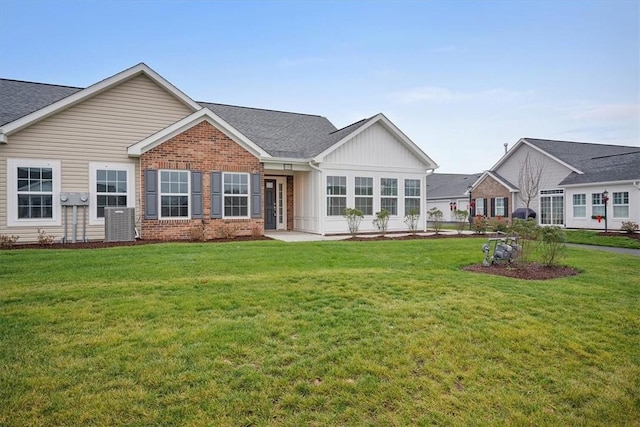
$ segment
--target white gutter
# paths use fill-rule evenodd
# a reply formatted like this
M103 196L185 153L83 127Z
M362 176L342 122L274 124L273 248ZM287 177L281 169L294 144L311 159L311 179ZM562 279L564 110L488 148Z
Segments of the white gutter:
M0 144L6 144L8 143L8 139L6 135L0 131Z

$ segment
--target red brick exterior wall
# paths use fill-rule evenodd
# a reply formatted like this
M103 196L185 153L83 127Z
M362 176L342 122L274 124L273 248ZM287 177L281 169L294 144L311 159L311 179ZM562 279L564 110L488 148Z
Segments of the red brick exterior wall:
M490 208L491 198L502 197L506 197L508 201L508 209L512 212L514 205L512 195L509 190L491 176L487 176L474 190L472 196L475 199L486 198L487 200L486 212L485 216L489 217L491 216L491 212ZM510 217L510 212L505 216Z
M152 240L195 240L203 234L205 239L210 239L248 235L264 235L264 219L210 219L211 201L210 172L216 171L229 172L260 173L262 177L260 185L263 194L263 185L264 169L259 159L232 140L219 130L204 120L189 129L143 154L140 160L143 177L145 169L164 169L202 171L203 218L184 220L179 219L165 220L145 219L143 213L141 223L141 238ZM141 209L145 213L145 182L142 178L141 187Z

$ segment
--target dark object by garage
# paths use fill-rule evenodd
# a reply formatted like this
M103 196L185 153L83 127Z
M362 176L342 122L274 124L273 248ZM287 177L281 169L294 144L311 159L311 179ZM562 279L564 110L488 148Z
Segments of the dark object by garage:
M515 210L514 210L512 214L512 218L525 219L531 218L534 219L536 218L536 212L531 209L523 208L519 208Z

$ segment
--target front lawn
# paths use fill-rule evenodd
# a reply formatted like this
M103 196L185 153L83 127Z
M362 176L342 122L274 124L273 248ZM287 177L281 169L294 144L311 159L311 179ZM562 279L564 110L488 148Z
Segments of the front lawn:
M162 244L90 250L0 250L0 425L555 425L637 425L640 421L640 258L571 248L566 263L582 271L578 276L546 281L527 281L462 271L460 267L482 261L481 238L356 242L285 243L269 241L210 244Z
M625 248L636 249L640 249L640 240L637 233L633 234L615 232L611 232L605 235L601 231L583 230L566 230L567 238L567 242L571 243Z

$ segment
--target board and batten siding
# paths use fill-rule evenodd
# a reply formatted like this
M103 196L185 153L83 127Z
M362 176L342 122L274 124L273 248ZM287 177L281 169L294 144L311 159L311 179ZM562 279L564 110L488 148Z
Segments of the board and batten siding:
M309 172L296 172L294 176L294 230L318 234L321 232L320 227L321 216L320 215L321 210L324 205L320 191L321 179L321 173L314 170Z
M10 136L8 144L0 146L0 234L20 235L19 243L37 240L37 227L7 227L7 191L17 191L7 188L7 174L6 167L8 158L54 160L61 161L61 192L89 192L89 162L132 163L136 165L136 217L140 217L140 173L137 159L129 158L126 148L192 113L191 109L146 76L139 75L41 121ZM104 239L104 225L90 225L87 218L87 239ZM63 235L64 227L60 225L41 227L47 234L54 236L57 242ZM78 238L82 236L82 216L79 217ZM54 198L59 198L59 194L54 194Z
M329 164L360 165L387 167L400 170L415 169L422 171L426 170L425 165L401 142L379 123L375 123L329 154L324 158L324 163Z

